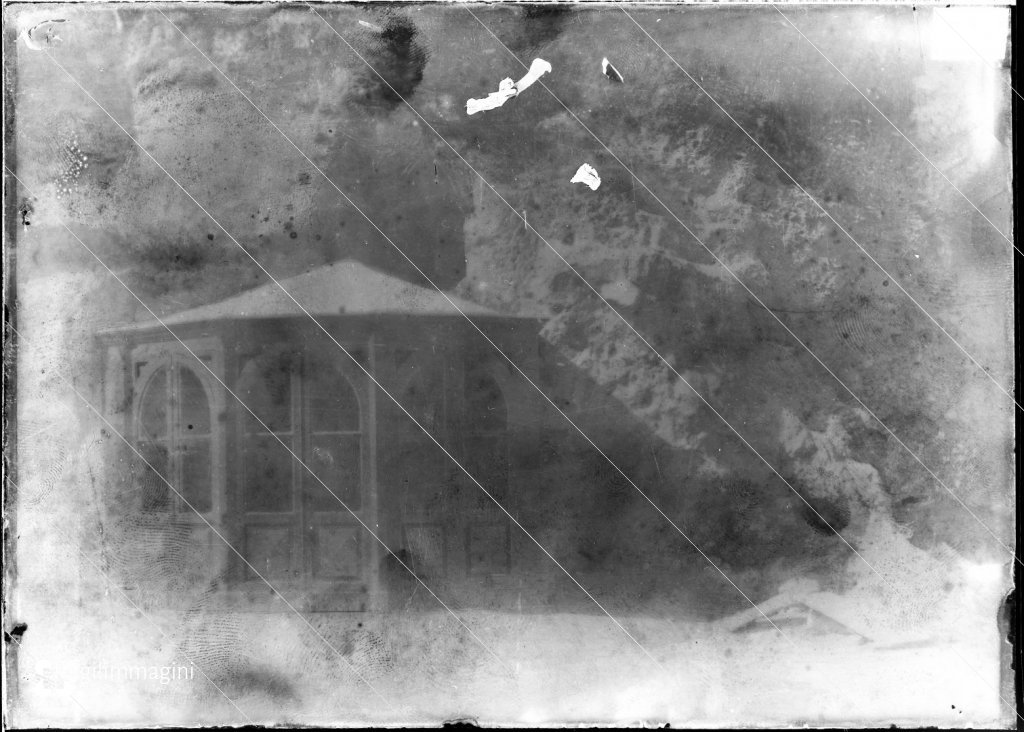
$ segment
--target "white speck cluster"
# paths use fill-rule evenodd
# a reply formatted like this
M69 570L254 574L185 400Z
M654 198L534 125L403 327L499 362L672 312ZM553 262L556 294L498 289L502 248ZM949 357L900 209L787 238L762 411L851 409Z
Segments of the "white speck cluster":
M77 186L78 181L84 170L88 168L88 156L81 150L78 134L73 131L60 143L57 155L58 161L58 172L56 177L57 191L58 198L70 195Z

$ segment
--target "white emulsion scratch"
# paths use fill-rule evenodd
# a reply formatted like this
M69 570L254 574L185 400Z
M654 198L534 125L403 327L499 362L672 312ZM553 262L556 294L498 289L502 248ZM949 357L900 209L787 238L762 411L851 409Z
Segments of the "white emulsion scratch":
M483 99L467 99L466 108L468 115L497 108L526 89L538 80L542 75L551 71L552 67L550 63L538 58L533 61L527 74L517 82L513 82L511 78L506 78L501 81L497 92L493 92Z
M583 183L595 191L596 191L602 182L596 170L590 164L584 163L576 172L570 182L573 183Z

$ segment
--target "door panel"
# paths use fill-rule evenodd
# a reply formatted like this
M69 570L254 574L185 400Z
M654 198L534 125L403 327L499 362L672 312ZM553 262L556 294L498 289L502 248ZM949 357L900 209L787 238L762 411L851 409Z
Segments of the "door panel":
M357 580L362 576L363 558L360 544L362 527L355 525L339 525L321 524L316 528L314 537L315 547L314 575L319 578Z
M245 527L244 554L251 567L246 567L249 578L256 578L260 575L267 580L295 580L299 573L299 564L294 552L295 538L295 528L290 522L275 524L251 524Z
M510 536L508 516L489 498L488 493L505 506L509 500L508 479L509 472L506 406L500 388L488 373L476 371L465 377L438 353L424 351L414 354L398 354L399 370L408 377L395 396L459 462L458 466L404 414L395 412L395 430L401 433L389 446L388 472L401 526L401 546L409 559L410 565L424 580L435 584L477 582L480 576L507 574L510 568ZM463 467L485 490L464 474Z

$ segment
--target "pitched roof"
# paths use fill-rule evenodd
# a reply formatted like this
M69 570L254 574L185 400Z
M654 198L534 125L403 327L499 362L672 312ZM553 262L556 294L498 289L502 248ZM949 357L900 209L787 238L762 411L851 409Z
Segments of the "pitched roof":
M468 316L507 317L488 308L436 290L415 285L352 260L345 260L320 267L300 275L269 283L218 302L183 311L162 319L165 325L177 325L213 320L287 317L304 316L295 301L313 316L344 315L397 314L423 316L459 316L452 303ZM150 320L111 330L140 330L159 325L157 321Z

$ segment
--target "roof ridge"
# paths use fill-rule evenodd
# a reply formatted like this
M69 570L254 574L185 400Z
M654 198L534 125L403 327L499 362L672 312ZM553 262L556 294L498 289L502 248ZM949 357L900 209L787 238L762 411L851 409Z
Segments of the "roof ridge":
M140 321L108 329L102 332L116 332L146 329L160 324L177 325L214 320L291 317L302 317L303 313L296 308L296 301L309 316L354 315L466 316L520 318L524 316L503 314L449 292L420 285L350 257L321 265L288 277L267 282L219 300L183 310L163 318Z

